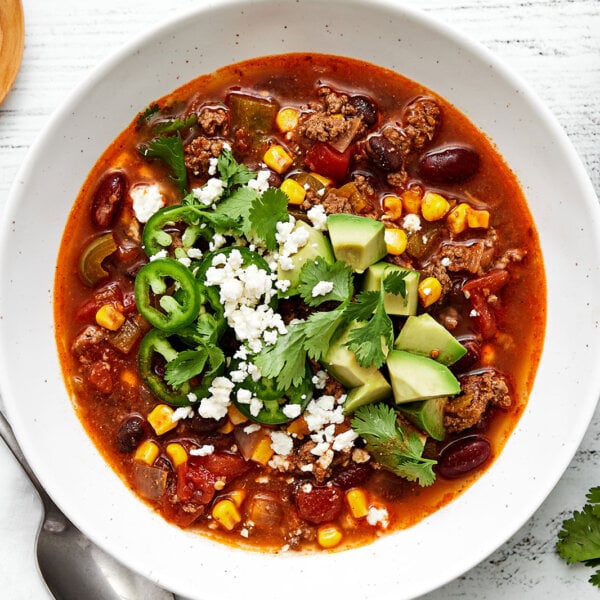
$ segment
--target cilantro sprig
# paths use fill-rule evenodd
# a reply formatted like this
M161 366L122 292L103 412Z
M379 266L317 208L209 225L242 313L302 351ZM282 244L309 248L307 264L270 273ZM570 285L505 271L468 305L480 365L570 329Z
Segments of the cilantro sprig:
M417 482L420 486L425 487L433 484L435 480L435 474L433 468L437 461L422 457L425 443L425 438L399 421L393 408L384 403L377 403L362 406L357 409L351 422L352 429L365 440L367 449L380 465L397 475L410 481Z
M574 511L573 516L562 523L562 528L559 532L556 547L558 553L568 564L581 563L593 567L600 566L600 487L592 487L586 496L588 501L581 511ZM600 567L590 576L589 582L600 588Z
M299 278L300 282L298 288L298 292L306 304L312 307L317 307L326 302L334 301L343 302L347 301L352 297L353 291L353 284L352 271L351 267L342 261L336 261L332 264L328 263L323 257L319 256L314 260L307 261L303 266ZM326 294L318 296L313 296L313 290L316 285L324 281L329 282L333 284L332 290Z
M177 185L182 192L186 191L188 183L185 162L183 143L179 130L175 135L161 135L148 141L138 147L140 154L146 158L154 158L162 160L171 171L171 178Z

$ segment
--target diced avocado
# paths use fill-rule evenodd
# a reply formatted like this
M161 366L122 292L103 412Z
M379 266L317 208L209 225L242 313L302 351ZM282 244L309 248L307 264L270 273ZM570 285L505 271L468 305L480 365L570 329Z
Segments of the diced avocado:
M405 296L386 292L384 298L384 303L385 309L388 314L399 315L415 315L417 310L418 298L418 286L420 275L418 271L401 267L387 262L378 262L368 267L365 273L363 281L363 289L367 291L376 290L380 290L382 280L388 275L393 272L407 272L404 278L406 288L406 292Z
M394 347L400 350L404 350L431 358L445 365L450 365L454 363L466 354L467 350L447 329L427 313L416 316L409 316L396 339Z
M384 223L370 218L341 213L339 214L332 214L327 217L327 225L331 242L336 259L341 260L349 264L355 273L362 273L371 265L383 258L388 253L384 237Z
M354 328L362 324L358 322L352 323L337 336L331 344L323 360L323 363L329 373L343 385L348 388L352 388L360 386L370 380L374 373L380 373L375 367L364 367L360 365L354 353L345 345L349 338L350 331Z
M440 397L402 405L399 409L404 416L417 427L434 439L439 441L443 441L445 437L444 418L444 409L447 399L444 397Z
M387 397L391 396L391 386L379 370L374 370L365 383L359 386L352 388L347 392L347 396L343 406L344 412L347 414L354 412L360 406L386 399Z
M299 281L300 272L303 266L307 261L315 259L320 256L328 263L334 263L334 255L329 241L323 233L303 221L298 220L296 223L296 228L303 229L308 233L308 242L289 258L293 265L291 269L285 270L280 267L278 270L278 280L290 280L290 286L285 295L292 295L295 291Z
M458 380L446 366L430 358L400 350L394 349L389 352L386 360L395 402L399 404L439 397L456 395L460 392L460 386Z

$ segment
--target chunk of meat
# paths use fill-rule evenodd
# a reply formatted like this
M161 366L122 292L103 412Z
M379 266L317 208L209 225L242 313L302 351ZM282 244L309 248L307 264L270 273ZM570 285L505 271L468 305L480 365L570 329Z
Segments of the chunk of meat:
M508 383L504 375L494 370L489 370L484 372L467 375L460 379L462 394L448 401L445 406L444 426L449 433L459 432L477 425L481 420L490 406L506 409L510 407L512 402Z
M228 112L223 108L218 108L204 107L198 115L198 126L205 135L210 136L221 135L219 136L227 137L229 133L229 121Z
M337 138L346 132L349 126L349 122L344 119L321 113L313 113L307 117L300 128L300 133L310 140L328 142Z
M441 246L436 259L438 263L444 265L450 272L467 271L474 274L480 274L490 265L493 256L494 248L483 239L465 242L452 242L446 243Z
M425 98L419 98L408 105L403 116L402 121L403 128L408 138L411 142L412 149L419 150L423 148L427 143L433 140L441 122L441 111L437 103L431 99Z
M211 139L204 136L197 136L188 144L184 148L185 165L193 174L197 176L208 171L209 164L211 158L216 158L221 154L224 145L224 141L220 139Z
M106 339L108 333L103 328L93 325L89 325L76 337L71 346L71 351L75 356L80 357L86 354L89 349Z

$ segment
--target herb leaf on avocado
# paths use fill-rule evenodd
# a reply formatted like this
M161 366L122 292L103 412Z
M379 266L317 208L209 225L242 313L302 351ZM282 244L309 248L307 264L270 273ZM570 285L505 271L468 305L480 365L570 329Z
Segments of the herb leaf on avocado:
M556 547L558 554L569 564L580 562L590 566L597 567L600 563L600 487L595 487L590 489L587 495L587 502L581 511L574 511L573 516L562 523L562 528L559 532ZM600 568L590 577L589 582L600 588Z
M310 260L305 263L302 268L299 276L300 282L298 288L300 294L303 300L311 307L317 307L325 302L332 301L344 302L350 300L353 293L352 269L348 264L342 261L337 261L330 265L323 257L319 256L314 260ZM319 296L313 297L312 291L316 284L327 280L333 284L333 289L329 293Z
M436 460L423 458L424 438L410 428L405 426L399 421L393 408L383 403L377 403L362 406L357 409L351 422L352 429L366 441L366 448L381 465L395 474L410 481L416 481L420 486L425 487L431 485L435 480L435 474L433 470Z

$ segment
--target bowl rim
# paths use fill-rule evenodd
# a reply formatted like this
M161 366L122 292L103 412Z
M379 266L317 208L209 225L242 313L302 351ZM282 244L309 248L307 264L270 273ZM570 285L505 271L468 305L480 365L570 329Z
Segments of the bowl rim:
M12 256L10 244L12 224L19 212L21 189L31 164L39 160L39 155L58 122L67 117L92 83L106 76L131 53L142 49L148 44L178 29L185 20L198 17L215 9L277 4L271 0L257 0L251 3L241 0L220 0L207 3L183 12L140 33L99 63L67 96L60 106L55 110L29 150L12 185L5 208L5 218L0 228L0 267L5 266ZM505 80L521 92L539 115L551 134L558 142L570 169L581 184L584 191L581 198L586 208L594 217L596 223L600 222L600 210L594 190L582 164L570 141L554 117L527 84L484 46L439 20L430 13L392 0L372 0L369 4L376 8L403 14L447 38L491 65L499 77ZM579 446L595 409L600 393L600 374L591 374L592 384L588 386L589 393L582 404L587 409L581 413L576 433L563 446L558 466L553 470L553 477L546 477L544 491L530 498L527 507L505 527L503 534L487 541L451 574L446 572L442 581L426 582L414 588L418 594L426 593L460 575L484 559L518 530L537 509L561 477ZM0 285L0 321L0 384L7 413L25 453L35 470L36 463L35 450L27 434L27 424L19 410L12 392L7 383L11 377L7 362L10 348L5 337L4 286L9 285L3 281ZM124 552L115 551L108 540L94 532L90 536L97 543L136 570L153 578L154 574L146 572L141 561L130 561ZM365 6L363 0L330 0L329 4ZM362 552L364 556L377 556L372 547ZM428 527L440 519L434 515L428 522ZM301 0L306 5L314 0ZM597 255L600 243L596 238ZM59 498L61 493L51 489ZM182 588L181 593L190 592ZM84 525L87 534L89 528Z

